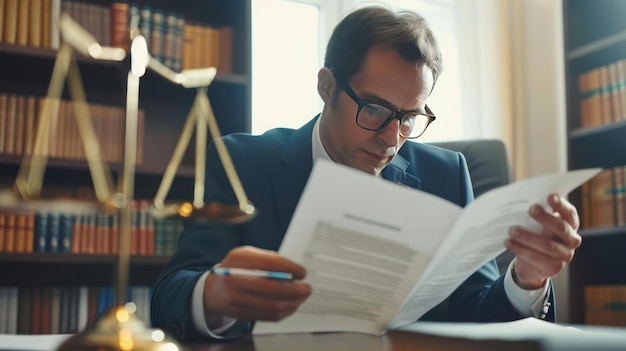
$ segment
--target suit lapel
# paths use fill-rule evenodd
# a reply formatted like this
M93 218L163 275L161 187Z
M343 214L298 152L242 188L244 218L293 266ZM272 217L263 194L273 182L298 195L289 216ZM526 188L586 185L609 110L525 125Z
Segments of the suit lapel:
M278 166L271 170L271 179L274 190L276 203L276 207L279 218L281 229L285 232L287 228L311 171L312 167L312 149L311 138L314 124L317 118L314 119L301 128L295 131L290 139L285 145L284 149L280 156L280 161Z
M415 176L406 172L406 170L411 163L399 154L397 154L389 165L386 166L381 173L382 177L387 180L391 181L395 183L411 187L417 189L421 189L421 180Z

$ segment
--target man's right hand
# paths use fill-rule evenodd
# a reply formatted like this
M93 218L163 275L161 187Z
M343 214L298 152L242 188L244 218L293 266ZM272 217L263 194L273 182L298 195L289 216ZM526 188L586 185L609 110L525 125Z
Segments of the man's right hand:
M256 321L254 320L278 321L293 313L311 293L310 285L301 281L307 275L304 267L281 256L278 253L249 246L233 248L219 265L231 268L243 268L292 273L294 277L294 281L289 281L260 277L228 275L220 276L209 274L205 282L204 291L204 311L208 326L211 328L221 321L223 315L241 320Z

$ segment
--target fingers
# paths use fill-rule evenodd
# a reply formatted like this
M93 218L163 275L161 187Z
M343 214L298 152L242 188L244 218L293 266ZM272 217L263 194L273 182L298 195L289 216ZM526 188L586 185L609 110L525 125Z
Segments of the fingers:
M248 268L292 273L296 279L301 280L306 276L306 271L304 267L279 255L277 252L258 248L250 246L245 246L234 248L229 253L219 265L234 268Z
M248 320L279 320L293 313L310 294L311 289L308 284L300 282L274 282L277 287L271 287L275 284L263 284L267 281L272 279L253 277L246 277L240 280L254 280L255 285L243 284L229 291L226 297L226 307L225 314L241 319ZM238 280L243 277L218 277L216 278L227 280ZM256 284L265 286L258 288Z
M578 248L582 242L582 238L577 232L579 224L579 218L575 207L571 203L553 194L548 197L548 202L554 212L552 213L545 211L543 207L539 205L532 206L529 212L532 217L540 223L543 227L542 235L547 237L563 244L569 248Z
M559 216L563 219L576 231L580 228L580 219L577 210L575 206L565 199L561 197L556 194L550 194L548 197L548 203L552 208L554 212L559 214Z
M288 281L261 277L233 275L220 276L211 274L206 279L204 289L204 299L205 315L213 316L217 315L228 316L242 320L279 320L293 313L311 293L310 285L301 281L307 273L304 267L279 255L275 252L247 246L232 249L220 264L225 267L257 269L292 273L296 279L292 281Z
M513 227L511 229L507 246L511 250L515 249L515 254L522 256L529 261L541 261L544 257L559 260L563 260L569 262L573 257L573 251L570 247L565 245L549 236L537 234L520 227Z
M521 227L511 227L508 239L505 243L507 247L517 258L515 265L516 282L522 287L531 289L540 287L547 279L562 270L564 266L573 259L575 251L582 243L582 238L577 232L579 225L579 218L576 208L566 200L552 193L547 199L552 211L546 211L541 205L533 205L528 212L543 228L540 234Z

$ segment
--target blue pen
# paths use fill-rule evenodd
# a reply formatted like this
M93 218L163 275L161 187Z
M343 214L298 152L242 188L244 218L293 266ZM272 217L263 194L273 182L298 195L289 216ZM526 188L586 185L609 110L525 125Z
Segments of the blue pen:
M284 272L269 271L252 269L235 268L219 267L214 267L210 272L216 275L230 275L249 276L270 278L284 280L293 280L293 274Z

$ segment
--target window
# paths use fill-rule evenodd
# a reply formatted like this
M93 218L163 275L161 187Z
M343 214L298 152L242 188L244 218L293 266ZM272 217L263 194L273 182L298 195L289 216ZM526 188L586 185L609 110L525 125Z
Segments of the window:
M354 0L331 1L327 0L252 0L252 72L252 132L258 134L275 127L285 127L298 128L321 111L321 100L317 92L317 73L323 62L325 45L335 24L347 13L356 7L371 4L385 4L394 9L411 9L425 17L437 37L444 59L444 70L428 103L438 118L418 141L436 141L468 138L467 129L461 116L462 108L458 44L458 7L457 0L389 0L385 2Z
M285 127L298 128L315 116L321 109L321 101L317 92L317 73L321 65L322 50L320 48L320 14L319 7L311 4L285 0L252 0L252 133L259 134L276 127Z

